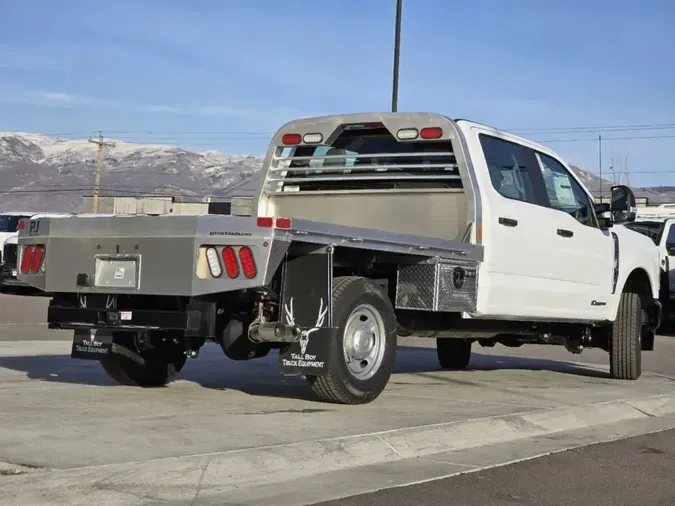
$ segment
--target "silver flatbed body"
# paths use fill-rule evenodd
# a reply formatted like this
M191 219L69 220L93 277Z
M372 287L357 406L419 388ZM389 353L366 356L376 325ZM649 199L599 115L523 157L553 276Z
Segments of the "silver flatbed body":
M292 242L353 248L419 257L420 261L449 259L482 260L482 246L459 241L452 241L295 219L289 229L258 227L256 218L218 215L101 216L89 215L60 218L43 218L33 234L27 229L20 232L21 245L44 244L46 250L44 271L33 274L19 274L20 279L44 291L72 293L117 293L163 295L196 296L263 286L270 281ZM209 247L248 246L252 249L259 273L252 279L214 279L200 275L200 252ZM116 284L109 268L102 267L104 262L133 261L126 266L134 271L133 278ZM77 283L83 274L90 280L86 285Z

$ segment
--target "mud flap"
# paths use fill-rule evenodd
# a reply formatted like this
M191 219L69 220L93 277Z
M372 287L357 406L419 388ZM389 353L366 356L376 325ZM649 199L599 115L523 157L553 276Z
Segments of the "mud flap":
M281 349L279 357L281 375L302 375L321 376L327 373L329 361L333 358L330 351L330 341L335 331L332 327L332 272L333 260L332 247L320 249L297 257L288 257L284 264L284 268L281 307L281 319L285 324L301 326L302 332L300 340Z
M79 329L74 331L73 342L71 352L71 358L90 360L99 360L108 355L112 354L113 342L113 335L111 330L101 330Z

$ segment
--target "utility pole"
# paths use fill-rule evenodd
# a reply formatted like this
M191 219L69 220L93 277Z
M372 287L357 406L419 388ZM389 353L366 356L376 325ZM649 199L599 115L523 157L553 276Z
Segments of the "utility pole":
M98 145L98 151L97 162L95 171L94 186L92 208L92 213L98 213L99 192L100 184L100 176L103 154L103 147L114 147L115 143L113 142L107 142L103 140L102 132L99 132L99 137L97 140L89 139L89 142Z
M628 155L626 152L624 165L625 175L625 183L628 187L630 184L629 170L628 161Z
M398 108L398 96L399 74L400 46L402 14L402 0L397 0L396 7L395 41L394 48L393 76L392 99L391 112L397 112Z
M598 137L598 141L599 143L598 147L599 151L599 171L600 183L599 181L600 186L599 191L600 189L600 201L602 204L603 200L603 191L602 168L602 138L601 133Z

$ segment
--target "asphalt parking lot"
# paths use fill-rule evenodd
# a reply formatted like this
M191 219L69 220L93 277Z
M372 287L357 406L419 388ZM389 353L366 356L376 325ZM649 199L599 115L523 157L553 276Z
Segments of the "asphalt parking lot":
M70 359L70 333L48 330L44 324L47 298L0 295L0 504L181 504L192 501L196 504L302 505L472 471L550 452L675 427L675 379L671 377L675 355L675 338L658 338L658 352L645 355L644 366L647 371L638 382L620 382L607 379L607 354L590 350L577 357L555 347L477 348L468 371L440 372L432 342L401 340L396 371L384 395L369 405L348 407L315 402L301 379L278 377L274 357L243 363L229 361L216 346L205 347L200 357L186 366L179 381L166 388L142 390L112 385L97 363Z

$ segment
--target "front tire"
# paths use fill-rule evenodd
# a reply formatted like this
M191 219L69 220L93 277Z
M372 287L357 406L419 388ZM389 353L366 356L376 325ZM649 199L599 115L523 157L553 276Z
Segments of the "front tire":
M110 378L117 383L125 386L146 387L156 387L165 386L177 378L178 372L176 365L156 354L148 354L140 355L134 350L135 334L130 332L114 333L113 343L135 355L143 358L145 363L141 364L124 354L116 353L107 354L101 361L101 365Z
M642 374L641 361L642 311L641 297L636 293L622 293L620 300L616 318L612 326L609 344L610 364L610 377L614 379L629 380L637 380Z
M332 296L333 322L336 332L330 344L330 353L331 359L325 376L306 376L312 390L322 401L345 404L363 404L371 402L379 396L385 388L392 373L395 362L397 341L397 324L394 310L390 300L377 284L368 279L350 276L334 278Z

